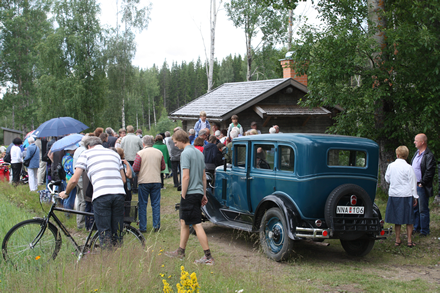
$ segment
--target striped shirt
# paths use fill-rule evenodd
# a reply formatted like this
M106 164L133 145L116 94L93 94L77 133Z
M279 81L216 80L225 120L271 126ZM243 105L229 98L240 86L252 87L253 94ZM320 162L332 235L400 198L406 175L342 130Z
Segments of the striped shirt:
M120 172L123 167L120 157L114 150L107 149L100 145L98 145L93 148L85 151L81 154L76 163L75 168L80 168L87 171L88 176L93 186L93 196L92 201L100 196L108 194L125 194L123 181Z

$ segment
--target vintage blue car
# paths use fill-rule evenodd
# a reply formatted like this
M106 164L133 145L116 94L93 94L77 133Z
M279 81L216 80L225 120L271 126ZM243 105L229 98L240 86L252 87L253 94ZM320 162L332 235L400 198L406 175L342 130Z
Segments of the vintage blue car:
M232 145L232 163L216 168L215 179L207 190L208 204L202 208L204 219L218 225L251 232L258 232L263 250L271 258L277 261L286 260L290 255L294 241L308 239L319 241L327 239L340 239L342 246L348 254L355 256L363 256L370 252L377 238L384 238L389 231L385 232L380 212L374 202L377 184L379 147L375 142L364 138L334 135L314 134L295 134L272 134L241 137L234 139Z

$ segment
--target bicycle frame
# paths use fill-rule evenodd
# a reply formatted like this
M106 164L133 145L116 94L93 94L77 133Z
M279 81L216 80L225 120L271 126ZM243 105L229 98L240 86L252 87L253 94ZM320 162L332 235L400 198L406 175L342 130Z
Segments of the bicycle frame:
M71 242L75 248L78 254L78 262L79 262L88 246L90 240L94 231L96 231L96 225L94 221L86 240L85 243L82 247L76 243L75 239L71 235L64 225L63 225L61 221L53 211L60 211L65 213L69 213L87 216L94 216L93 213L79 211L56 207L56 203L54 202L51 207L46 217L43 218L45 224L41 229L39 233L31 244L32 249L36 245L44 234L46 230L49 223L50 218L53 218L58 228L62 230L64 234ZM54 198L58 197L57 196L53 188L50 188L56 184L49 184L48 183L48 188Z
M96 231L96 226L95 221L86 239L85 243L82 247L79 245L77 243L58 217L53 211L60 211L65 213L69 213L82 215L87 216L93 216L93 213L84 212L56 207L56 203L53 203L49 211L47 216L43 218L45 223L44 227L42 227L39 233L31 244L32 248L36 245L41 238L44 233L51 217L55 222L57 227L62 230L64 234L71 242L75 248L78 254L78 262L80 261L85 252L88 247L88 243L92 237L93 232Z

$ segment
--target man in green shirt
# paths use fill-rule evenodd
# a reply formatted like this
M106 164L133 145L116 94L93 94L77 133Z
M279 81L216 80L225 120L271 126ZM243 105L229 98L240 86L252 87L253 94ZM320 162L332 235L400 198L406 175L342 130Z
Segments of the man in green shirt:
M174 257L184 258L186 245L190 234L189 225L192 225L196 233L205 255L200 259L195 261L196 264L214 265L214 259L211 254L208 243L208 239L201 223L201 206L206 205L208 201L206 195L206 179L204 157L202 153L189 143L189 136L184 130L178 130L174 133L172 138L176 146L183 151L180 158L180 162L182 171L180 213L181 228L180 243L179 248L174 251L165 253L167 256Z

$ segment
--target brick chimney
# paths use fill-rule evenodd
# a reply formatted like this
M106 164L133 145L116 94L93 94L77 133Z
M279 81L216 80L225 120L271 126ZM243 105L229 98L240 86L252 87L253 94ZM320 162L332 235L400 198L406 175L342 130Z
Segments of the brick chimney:
M283 69L283 78L291 78L301 83L306 86L307 86L307 80L308 82L307 75L304 75L306 74L300 76L296 74L295 70L293 68L293 63L294 63L292 59L290 59L293 53L294 52L287 52L286 55L286 59L283 59L279 60Z

